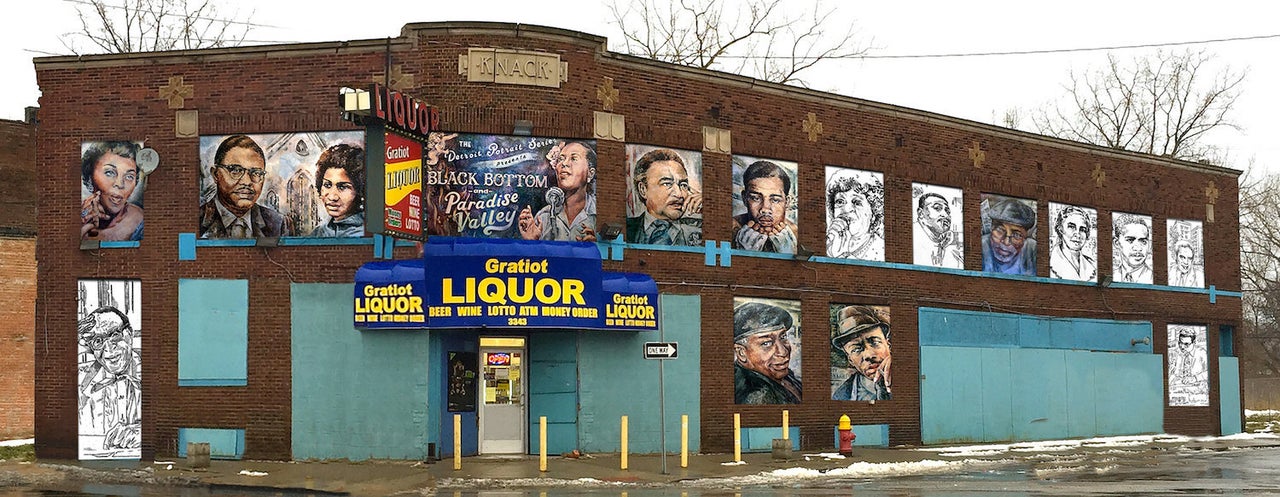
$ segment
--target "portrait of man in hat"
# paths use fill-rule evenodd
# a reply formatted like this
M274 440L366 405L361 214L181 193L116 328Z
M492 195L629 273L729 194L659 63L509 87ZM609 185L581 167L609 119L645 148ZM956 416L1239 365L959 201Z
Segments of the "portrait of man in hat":
M832 305L833 315L831 342L833 349L832 400L870 401L892 399L890 374L891 352L889 339L890 327L887 308L858 305ZM835 358L844 358L847 362L847 367L842 367Z
M1035 201L987 194L983 194L982 202L983 234L981 239L983 267L983 271L1009 274L1036 275L1036 251L1035 228L1037 219Z
M734 380L736 404L794 404L801 402L802 388L799 372L799 329L798 316L799 302L765 299L740 298L735 298L734 321ZM790 311L784 306L795 310L796 316Z

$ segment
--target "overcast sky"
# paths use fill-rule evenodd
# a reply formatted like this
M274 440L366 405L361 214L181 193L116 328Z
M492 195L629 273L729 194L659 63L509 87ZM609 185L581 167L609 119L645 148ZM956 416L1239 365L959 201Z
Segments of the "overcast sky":
M1264 1L1102 1L1044 2L976 0L970 2L901 0L893 2L840 1L841 22L854 22L860 40L873 46L872 56L1066 49L1180 42L1251 36L1280 35L1277 8ZM807 76L810 84L817 89L989 123L1008 108L1036 109L1061 96L1070 69L1080 70L1106 61L1106 51L1049 54L940 58L882 59L833 61ZM572 0L551 2L474 0L466 2L363 0L357 2L279 0L270 2L221 0L221 15L244 18L251 13L255 26L248 37L259 42L311 42L396 37L405 23L440 21L495 21L537 24L592 33L617 40L616 28L609 25L608 2ZM1250 160L1280 173L1280 96L1275 95L1280 85L1280 36L1265 39L1194 45L1217 55L1216 63L1249 73L1233 116L1241 131L1224 130L1208 137L1211 143L1231 149L1232 167L1244 168ZM58 36L79 30L76 10L79 0L43 0L25 3L21 19L13 19L0 34L0 54L11 71L0 83L0 118L21 120L24 107L39 105L32 57L68 54ZM1151 49L1126 49L1112 52L1125 59L1150 53ZM790 7L808 0L788 0Z

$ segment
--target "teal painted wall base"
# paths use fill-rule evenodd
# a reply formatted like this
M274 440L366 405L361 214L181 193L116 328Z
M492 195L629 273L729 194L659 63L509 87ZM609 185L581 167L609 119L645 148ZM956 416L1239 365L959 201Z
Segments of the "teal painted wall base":
M291 288L292 428L291 446L293 459L424 459L426 455L429 339L427 331L357 331L352 325L353 305L351 284L293 284Z
M178 428L178 457L187 457L187 442L202 443L210 443L210 459L225 459L238 460L243 458L245 442L245 429Z
M783 437L781 425L776 427L762 427L740 428L740 434L741 450L747 452L767 452L772 451L772 440ZM788 438L791 442L792 450L800 450L799 439L800 432L798 427L788 427Z
M875 424L871 425L852 425L851 430L855 437L852 446L865 446L888 447L889 441L889 425L885 424ZM833 426L833 443L832 447L837 451L839 447L839 430L838 426Z
M1221 435L1229 435L1241 433L1242 429L1240 388L1239 359L1235 357L1219 357L1220 401L1220 423Z

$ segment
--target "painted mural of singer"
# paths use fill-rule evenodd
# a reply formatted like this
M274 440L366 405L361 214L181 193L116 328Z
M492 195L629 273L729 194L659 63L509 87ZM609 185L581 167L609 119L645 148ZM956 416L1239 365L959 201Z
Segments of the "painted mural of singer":
M527 204L519 215L517 222L521 239L533 240L596 241L596 197L595 193L596 153L592 147L581 141L562 142L552 149L547 157L556 179L557 186L548 190L546 194L547 204L535 214Z

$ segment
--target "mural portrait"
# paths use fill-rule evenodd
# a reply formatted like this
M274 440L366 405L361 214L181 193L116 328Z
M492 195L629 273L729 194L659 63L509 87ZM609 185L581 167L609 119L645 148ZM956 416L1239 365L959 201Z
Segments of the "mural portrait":
M626 150L629 167L626 211L627 217L625 238L627 242L660 245L701 246L703 242L702 233L702 174L701 153L642 145L627 145Z
M912 202L913 260L914 264L959 269L964 269L963 228L963 197L961 189L917 183L912 184Z
M116 241L138 241L142 240L144 227L143 196L145 189L145 175L138 165L138 156L142 146L140 142L124 141L94 141L81 143L82 165L82 209L80 213L81 238L85 240Z
M140 280L78 280L77 368L78 446L78 459L140 459L141 455L141 320Z
M1036 275L1036 262L1037 250L1035 237L1037 217L1037 206L1034 200L1016 198L983 193L981 201L982 231L982 258L984 271L1007 274Z
M200 141L201 166L199 237L213 239L235 239L290 236L307 237L364 237L365 212L364 131L340 131L336 132L307 132L243 135L201 136Z
M884 239L884 196L883 173L827 166L825 170L826 176L826 217L827 221L826 252L829 257L856 259L884 262L885 258Z
M1168 251L1168 284L1172 286L1204 288L1203 225L1200 221L1176 219L1167 219Z
M1097 266L1097 213L1095 209L1049 202L1049 218L1052 225L1049 234L1051 248L1050 261L1050 276L1054 278L1094 282L1098 281Z
M427 235L574 241L596 241L596 142L525 136L432 133L429 137L423 186L425 231Z
M1152 231L1152 217L1143 215L1117 212L1113 214L1113 259L1113 280L1121 282L1153 284Z
M831 352L831 384L832 400L871 401L892 399L890 370L891 360L889 307L885 306L875 306L832 304L830 308Z
M799 243L798 239L796 182L798 166L793 162L770 160L735 155L732 159L733 191L733 233L732 248L737 249L794 254Z
M800 334L800 301L762 298L734 297L734 384L735 404L800 404L802 396Z
M1207 330L1205 326L1168 324L1168 349L1167 353L1169 406L1209 406L1209 385L1208 358L1206 342L1207 338Z

